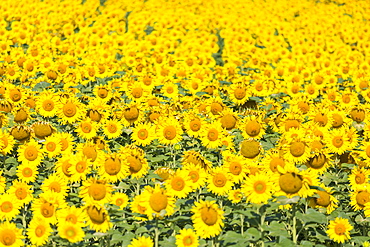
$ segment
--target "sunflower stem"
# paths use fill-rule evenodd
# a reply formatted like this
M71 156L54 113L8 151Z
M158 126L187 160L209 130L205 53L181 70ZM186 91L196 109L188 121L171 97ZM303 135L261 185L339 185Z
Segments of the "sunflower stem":
M242 214L240 214L241 226L241 234L243 237L244 231L244 215Z
M294 204L292 208L292 235L293 241L296 245L297 243L297 236L296 221L296 205Z
M155 236L154 241L155 247L158 247L159 245L159 234L160 234L158 226L158 219L156 216L155 221L155 226L154 230Z

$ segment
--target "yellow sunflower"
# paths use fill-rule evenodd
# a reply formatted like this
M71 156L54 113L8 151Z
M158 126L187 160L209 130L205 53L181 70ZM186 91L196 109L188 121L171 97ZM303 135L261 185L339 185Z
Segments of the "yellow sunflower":
M160 143L164 144L165 145L173 145L180 142L182 140L182 136L183 132L181 126L176 118L168 118L167 119L163 119L157 128L157 137Z
M53 231L48 222L39 217L34 217L30 222L27 231L28 238L33 245L37 246L41 246L47 243L49 237Z
M219 118L218 120L221 124L222 128L223 128L229 131L237 127L239 123L239 118L236 112L235 112L230 108L225 108L221 113Z
M250 116L248 117L243 119L243 123L241 125L240 129L242 130L242 134L245 139L251 138L256 139L261 139L265 133L266 126L265 125L261 118L262 117Z
M13 182L12 180L12 185L8 190L7 192L10 194L15 196L17 201L23 205L25 205L32 201L33 198L32 193L33 193L32 188L34 186L29 185L25 182L18 180L14 180Z
M259 155L261 154L262 148L261 143L253 139L249 140L249 139L241 142L240 147L240 154L246 158L247 158L250 160L254 160L258 159Z
M118 206L121 210L124 210L127 206L129 203L129 196L124 193L117 192L113 194L111 198L111 204Z
M125 165L126 160L120 155L116 153L112 153L114 154L105 154L105 158L99 168L99 174L101 178L106 180L108 182L114 182L119 181L125 178L130 174L129 170L129 166Z
M96 177L92 177L88 179L84 181L83 181L81 189L79 195L81 199L85 202L89 204L95 204L104 205L105 203L109 203L109 202L111 198L112 189L112 185L108 184L105 180L101 180L94 178Z
M48 191L46 191L39 195L39 197L33 201L31 209L35 217L39 216L40 217L45 221L51 224L55 225L58 221L56 216L56 212L59 208L63 208L66 207L66 203L62 195L54 192Z
M215 194L220 196L225 195L231 190L234 183L233 183L231 175L225 171L223 167L216 167L212 169L208 175L207 184L208 182L207 187L209 191Z
M187 135L194 137L199 137L200 134L202 129L205 125L206 122L205 121L203 118L192 112L193 113L187 113L183 115L184 119L184 123L183 124L186 131Z
M242 186L242 189L243 193L247 198L247 202L255 203L259 203L266 204L270 198L272 198L274 183L270 180L270 176L266 173L265 173L259 172L261 173L256 173L255 175L251 175L247 177Z
M368 187L364 188L361 189L349 193L351 194L350 199L350 204L355 211L363 210L366 204L366 203L370 202L370 188Z
M43 158L43 152L40 146L35 140L31 140L30 142L24 144L18 148L18 159L22 164L23 165L36 166L40 165L41 162Z
M70 133L65 132L61 132L61 133L54 134L55 136L55 137L59 138L59 139L61 146L61 153L66 154L70 154L74 147L74 136Z
M159 184L156 184L154 188L150 186L146 186L143 193L141 195L146 204L146 208L145 213L149 220L153 219L154 218L168 216L172 215L174 213L175 203L175 198L170 194L163 188L161 188Z
M194 231L195 230L189 229L183 229L181 230L180 230L178 235L176 235L176 246L179 247L198 247L199 245L199 241L197 236Z
M246 160L240 155L235 155L234 153L230 152L224 152L223 154L224 162L223 166L226 172L230 174L234 183L239 183L244 180L248 171L248 169L246 165Z
M219 122L215 121L215 122L208 124L205 125L200 135L203 146L207 148L217 148L222 146L223 145L222 141L224 137L225 136L226 136L225 130L224 130Z
M83 209L84 208L77 208L77 207L73 205L70 207L68 206L57 211L58 224L59 223L63 223L68 222L74 224L76 224L82 227L84 227L86 224L86 214L84 214Z
M16 247L20 247L24 245L24 242L21 240L25 237L22 234L22 229L17 228L15 223L11 223L7 221L0 223L0 244L3 246Z
M13 136L6 132L0 129L0 143L1 149L0 153L4 154L8 154L12 151L15 144L15 141ZM0 121L1 123L1 119Z
M19 211L22 204L17 200L14 194L10 194L6 193L6 194L1 195L0 200L0 219L10 221L19 214L20 211Z
M153 240L149 237L142 236L137 238L132 239L128 247L153 247L154 245Z
M176 173L171 176L166 180L165 181L165 186L168 193L175 197L180 198L185 198L192 190L191 184L192 185L193 184L190 177L188 175L188 171L184 170L177 170Z
M183 165L183 170L187 171L187 175L190 179L192 183L191 182L191 186L194 190L202 188L205 184L207 177L207 172L199 165L191 163L187 163Z
M40 189L44 192L49 191L50 191L61 194L64 198L67 196L70 188L68 185L68 179L67 181L64 177L60 177L58 174L54 173L52 174L50 174L43 182Z
M58 98L56 95L49 91L48 91L40 93L40 96L36 97L36 109L39 114L44 117L53 117L56 115L58 107Z
M58 233L61 238L67 239L70 243L74 243L81 242L83 239L85 235L85 233L81 226L68 222L62 222L64 223L59 223L58 228Z
M132 131L131 138L134 142L134 144L139 145L144 147L145 146L149 145L156 137L155 127L150 123L138 123L140 124L136 124L134 128L132 128Z
M216 236L220 234L224 225L223 221L224 217L223 215L224 213L214 201L204 201L203 200L194 203L192 210L193 216L191 217L195 231L197 236L207 239Z
M332 195L331 188L323 185L320 186L321 189L316 191L315 193L317 197L313 197L309 199L309 205L313 208L325 208L327 214L331 214L338 206L338 200Z
M27 183L31 183L35 182L39 172L38 171L37 167L34 165L19 165L17 168L17 175L19 179L23 182Z
M74 97L71 96L67 99L61 98L61 102L58 104L58 108L57 113L62 123L69 123L71 124L77 122L83 116L85 116L85 106L81 103Z
M349 144L349 139L344 129L335 129L331 131L326 135L325 133L324 140L324 141L329 151L340 155L344 153L348 150Z
M229 193L228 198L232 203L236 204L240 202L241 202L242 198L243 198L243 194L241 190L242 189L234 189Z
M356 191L358 190L365 189L369 187L370 187L369 181L370 170L363 167L354 167L354 168L351 172L348 179L350 183L352 190Z
M247 101L249 100L249 96L251 96L251 94L248 88L242 83L233 83L230 87L228 91L228 94L232 102L236 104L237 105L243 105Z
M338 217L329 222L328 229L326 232L328 234L329 238L338 243L343 243L351 238L350 236L350 232L353 228L353 227L348 220L343 218Z
M75 131L76 131L77 135L82 138L87 140L91 139L97 135L98 128L99 128L96 122L94 122L89 118L87 118L79 122L78 126Z
M86 216L86 221L88 226L92 229L98 232L104 233L108 231L112 226L108 212L104 207L96 204L89 204L85 206L83 211Z
M128 164L130 175L131 173L131 177L136 178L140 178L147 174L148 172L149 167L147 159L145 158L145 154L143 150L135 146L132 145L121 148L119 152L126 161L127 166Z
M106 120L102 125L104 135L109 139L111 139L119 137L121 134L123 129L123 125L116 119L114 120Z
M92 164L91 161L89 161L87 157L79 153L80 154L75 155L70 161L66 161L67 163L63 163L62 165L63 167L61 168L67 168L67 170L63 170L63 173L68 172L66 173L72 175L69 179L74 182L77 182L82 181L86 179L87 174L89 174L92 168ZM67 166L68 166L68 163L72 166L66 167Z
M53 135L45 138L45 142L43 142L43 151L46 156L50 158L52 158L60 154L62 147L60 140L57 136Z

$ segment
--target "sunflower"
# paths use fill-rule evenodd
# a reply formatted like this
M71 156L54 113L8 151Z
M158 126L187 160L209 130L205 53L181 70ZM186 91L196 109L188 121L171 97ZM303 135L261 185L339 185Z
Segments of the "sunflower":
M59 138L59 141L61 145L61 153L64 154L70 154L74 147L74 136L70 133L65 132L61 132L61 133L54 134L55 137Z
M3 246L16 247L20 247L24 245L24 242L21 240L25 237L22 234L22 229L17 228L15 223L11 223L7 221L0 223L0 244Z
M111 198L112 189L112 185L108 184L105 180L99 180L94 177L90 177L90 178L84 181L83 182L82 187L79 194L80 198L85 202L89 204L95 204L104 205L105 203L109 203L109 202Z
M207 187L209 191L215 194L220 196L225 195L231 190L234 183L233 183L231 175L225 171L223 167L216 167L212 169L212 171L208 174L207 183Z
M105 158L99 168L99 174L101 178L106 180L108 182L114 182L119 181L125 178L130 174L128 165L123 164L127 161L120 155L115 153L111 154L105 154Z
M261 139L265 133L265 125L262 120L261 117L251 116L250 117L244 118L240 128L242 130L242 134L245 139L253 138L254 139Z
M149 237L142 236L137 238L132 239L128 247L153 247L154 245L153 240Z
M58 105L57 113L62 123L69 123L71 124L76 122L85 115L85 106L81 103L74 97L71 96L67 99L60 98L61 102Z
M183 229L181 230L180 230L178 235L176 235L176 246L179 247L198 247L199 245L199 241L197 236L194 231L195 230L189 229Z
M23 125L16 125L11 128L9 133L10 133L11 137L12 135L14 139L22 143L29 141L32 136L33 135L32 130L30 127Z
M346 152L348 149L349 143L350 145L349 139L344 129L335 129L327 133L329 134L324 136L324 141L329 151L340 155Z
M244 180L248 171L246 164L246 160L241 156L240 155L236 155L230 152L224 152L223 154L224 162L223 166L226 172L230 174L234 183L239 183Z
M123 125L116 119L117 120L106 120L102 125L104 135L109 139L111 139L119 137L121 134L123 129Z
M182 139L182 134L183 132L181 127L178 121L174 118L166 118L168 119L163 119L157 128L157 137L160 143L164 144L165 145L173 145L180 142Z
M210 169L212 166L211 162L209 161L201 155L202 154L198 152L193 150L189 150L183 152L182 164L192 164L200 166L200 167L206 171Z
M150 220L157 217L169 216L173 214L174 212L175 203L175 199L172 194L170 194L163 188L161 188L159 184L156 184L154 188L150 186L146 186L142 195L146 203L146 209L145 213L149 219Z
M106 152L104 152L98 148L96 144L94 144L94 141L88 141L84 143L78 143L75 149L76 153L79 153L86 157L90 162L93 162L93 166L95 167L99 167L102 162L103 164L105 153Z
M144 194L143 193L135 196L130 204L130 207L131 211L137 214L145 215L146 212L150 206L147 202ZM134 216L134 218L138 220L143 221L147 220L147 218L146 217Z
M185 198L192 190L191 184L192 185L193 184L191 179L188 175L188 171L184 170L177 170L175 174L174 174L165 181L165 186L168 193L168 194L178 198Z
M129 196L124 193L117 192L113 194L111 198L111 204L118 206L121 210L124 210L127 206L129 203Z
M134 144L139 145L144 147L145 146L149 145L156 137L155 127L150 123L138 123L140 124L136 124L134 128L132 128L132 131L131 138L134 142Z
M266 204L270 198L272 198L273 189L274 183L270 180L270 176L266 173L259 172L261 173L257 173L254 175L250 175L244 182L242 186L242 189L243 193L247 198L247 202L255 203L259 203Z
M13 108L13 113L12 111L14 118L14 122L19 123L23 123L30 119L30 112L28 108L24 107L15 107L17 108Z
M18 148L18 161L22 163L22 165L37 166L39 166L43 157L43 152L40 146L36 141L32 140L31 141L25 144L24 144Z
M203 168L199 165L194 164L190 163L187 163L183 165L183 170L187 172L187 175L190 179L192 183L191 182L191 186L194 190L202 188L205 184L207 178L207 174Z
M36 99L36 109L39 114L44 117L54 117L56 114L57 110L57 106L58 98L56 95L49 91L45 91L47 92L42 92Z
M58 233L61 238L67 239L70 243L74 243L81 242L83 239L85 235L85 233L81 226L68 222L63 222L58 225Z
M328 229L326 232L328 234L329 238L338 243L343 243L351 238L350 236L350 232L353 228L353 227L348 220L343 218L338 217L329 222Z
M116 118L122 120L122 124L127 127L133 125L134 123L141 122L144 116L143 112L140 108L140 105L139 105L132 103L128 104L130 105L124 106L120 106L120 108L115 110L114 115Z
M194 213L192 217L191 217L196 234L196 235L201 237L205 239L209 238L214 237L220 234L222 229L221 229L224 225L223 221L224 217L223 215L224 213L218 206L214 201L204 201L202 200L198 202L194 202L195 205L191 208L192 213Z
M96 85L93 90L93 94L95 95L95 98L97 98L104 102L105 103L109 101L112 97L112 89L107 85Z
M6 132L0 129L0 143L1 149L0 153L4 154L2 155L8 154L12 151L15 144L15 141L13 136Z
M25 205L29 203L33 199L32 192L32 186L27 184L28 183L19 180L16 180L12 181L12 186L8 189L7 193L15 196L17 201L22 205Z
M98 232L104 233L108 231L111 227L112 226L108 212L104 207L96 204L87 204L84 208L83 212L86 216L86 221L88 226L92 229Z
M242 83L233 83L230 87L228 91L228 95L229 95L231 101L237 105L242 105L248 101L251 94L249 91L249 89Z
M63 173L68 172L66 173L72 175L69 179L74 182L78 182L82 180L82 181L86 179L87 174L89 174L92 168L92 164L91 161L89 161L87 157L79 153L79 154L76 155L69 161L66 160L67 163L63 163L62 165L65 170L63 170ZM72 164L69 167L68 164Z
M233 203L238 203L242 200L243 196L242 190L239 188L235 189L235 188L231 190L228 195L228 199Z
M230 108L225 108L221 113L219 118L218 120L221 124L222 128L223 128L229 131L235 128L237 128L239 122L239 118L236 112L235 112Z
M60 177L58 174L54 173L52 174L50 174L43 182L41 186L41 189L43 192L50 191L57 193L59 193L65 198L68 194L69 189L68 182L64 177Z
M26 92L23 88L12 85L11 84L9 89L8 87L7 94L5 95L9 102L13 104L14 105L23 105L25 101L26 97Z
M10 221L18 215L20 211L19 210L22 204L18 201L14 194L10 194L6 193L6 194L1 195L0 200L0 219Z
M222 146L222 140L226 135L225 130L224 130L219 122L216 121L214 122L206 125L203 129L200 136L201 138L202 144L207 148L217 148Z
M254 160L258 159L259 155L261 154L262 148L261 143L253 139L249 140L249 139L241 142L240 147L240 154L246 158L247 158L250 160Z
M45 221L49 223L54 225L58 223L57 222L56 212L59 208L63 208L66 207L66 202L65 202L63 197L61 194L50 191L46 191L39 195L39 197L33 201L31 209L35 217L39 216L40 217Z
M121 148L119 152L125 160L132 178L140 178L147 174L149 168L147 159L145 157L145 152L141 149L135 146L132 145Z
M91 139L97 135L98 128L99 128L97 124L90 119L88 118L87 118L79 122L78 126L75 131L76 131L77 135L82 138L87 140Z
M309 158L310 156L310 152L309 145L305 139L295 139L289 143L284 144L283 148L284 152L284 159L292 163L302 163L306 162Z
M139 81L136 81L127 87L126 94L128 98L135 102L140 103L146 101L146 100L149 96L151 91L147 88Z
M28 238L33 245L37 246L41 246L47 243L49 237L53 231L49 223L43 220L42 218L38 217L34 217L30 222L27 231Z
M68 206L57 211L56 214L57 212L58 223L64 223L68 222L74 224L76 224L82 227L84 227L86 224L86 214L83 213L83 208L77 208L77 207L73 205L70 207Z
M370 179L369 181L370 170L366 169L363 167L354 167L354 168L351 172L348 179L350 183L352 190L356 191L358 190L365 189L368 187L370 187L369 183Z
M370 202L370 188L368 187L365 188L351 192L350 200L350 204L355 211L363 210L366 204L366 203Z
M196 138L197 136L198 138L202 131L202 129L205 125L205 121L203 118L192 112L190 113L186 113L183 115L184 119L184 123L183 124L187 134L188 135Z
M43 151L45 155L49 158L52 158L60 154L62 147L60 140L57 136L53 135L45 138L45 142L43 142Z
M338 200L332 195L331 188L329 187L325 187L324 185L320 185L320 191L318 188L315 193L317 197L315 197L309 198L309 205L313 208L326 208L326 212L327 214L331 214L338 206Z
M37 167L34 165L22 165L24 164L17 166L17 175L19 179L23 182L27 183L31 183L35 182L36 179L39 172L38 171Z

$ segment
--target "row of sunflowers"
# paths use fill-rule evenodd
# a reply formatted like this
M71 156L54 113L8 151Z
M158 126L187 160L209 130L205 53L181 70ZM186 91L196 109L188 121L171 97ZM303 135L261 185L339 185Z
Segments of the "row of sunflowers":
M369 185L370 139L369 36L370 4L366 1L301 1L297 4L286 0L239 0L235 1L169 0L126 1L116 0L84 0L80 2L69 0L3 0L0 6L0 234L0 246L173 246L369 246L370 189Z

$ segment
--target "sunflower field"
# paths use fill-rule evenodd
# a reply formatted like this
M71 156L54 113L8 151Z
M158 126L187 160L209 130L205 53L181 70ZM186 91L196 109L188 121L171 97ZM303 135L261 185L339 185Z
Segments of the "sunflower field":
M0 0L0 247L41 246L162 247L283 246L370 246L370 2L366 0L166 0Z

